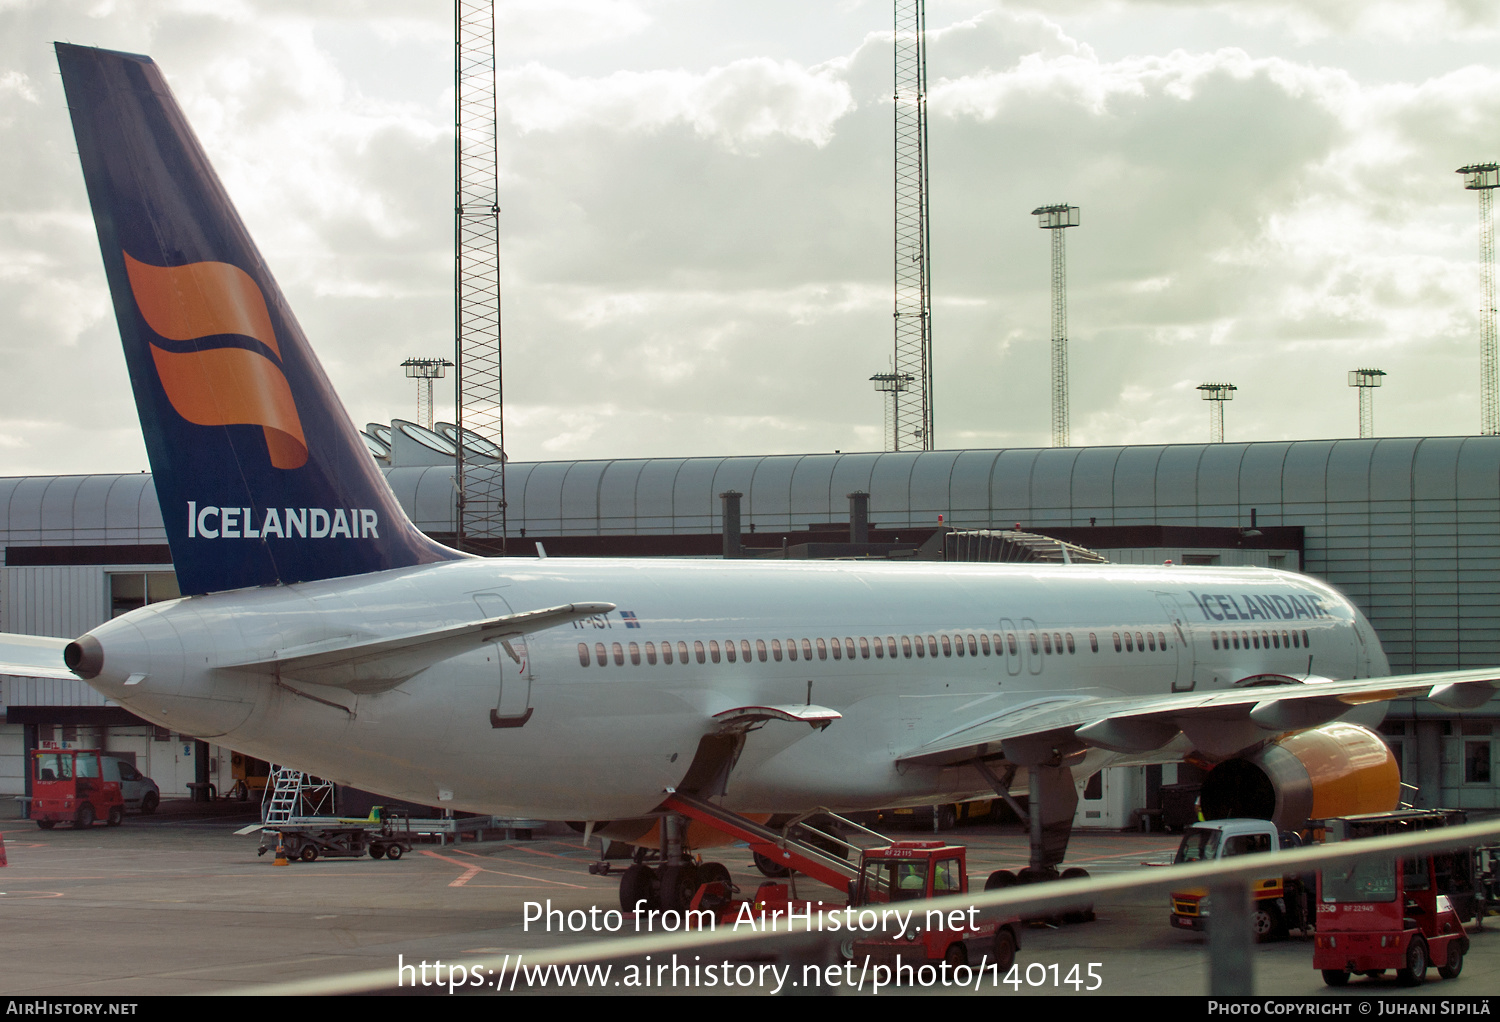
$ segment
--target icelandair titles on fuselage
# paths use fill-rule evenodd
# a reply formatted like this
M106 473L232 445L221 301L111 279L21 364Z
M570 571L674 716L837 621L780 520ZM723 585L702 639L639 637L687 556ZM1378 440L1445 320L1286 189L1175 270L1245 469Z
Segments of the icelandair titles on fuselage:
M209 539L314 538L378 539L378 514L374 509L351 508L267 508L263 510L239 507L198 506L195 501L188 501L188 537Z
M1189 592L1206 618L1220 621L1229 620L1242 621L1259 619L1263 620L1330 619L1335 616L1325 609L1319 597L1302 594L1293 594L1265 596L1245 594L1200 594Z

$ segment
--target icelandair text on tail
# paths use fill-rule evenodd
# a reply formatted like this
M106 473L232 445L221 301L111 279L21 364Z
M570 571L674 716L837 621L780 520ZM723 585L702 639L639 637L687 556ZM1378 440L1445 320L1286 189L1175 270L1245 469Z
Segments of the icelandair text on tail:
M198 506L197 501L188 501L187 525L189 538L218 539L306 538L315 539L329 538L378 539L378 514L374 509L268 508L259 511L259 526L256 525L257 509L241 507Z

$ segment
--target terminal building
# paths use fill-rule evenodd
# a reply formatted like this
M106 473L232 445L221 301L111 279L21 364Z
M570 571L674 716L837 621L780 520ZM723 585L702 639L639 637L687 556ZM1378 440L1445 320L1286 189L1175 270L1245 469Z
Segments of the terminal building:
M1500 436L1475 436L1147 446L535 462L506 465L508 555L593 556L953 556L945 530L1018 530L1055 537L1118 561L1267 566L1307 572L1340 588L1369 617L1397 674L1500 664ZM0 630L71 638L129 609L179 595L150 474L0 478L0 544L4 550ZM232 752L144 723L79 682L7 677L0 680L0 797L23 793L26 751L50 740L92 745L129 758L171 797L200 782L230 789ZM1500 808L1494 777L1500 698L1462 714L1410 699L1391 703L1383 728L1417 804L1481 810ZM401 504L420 528L443 542L456 535L451 427L430 431L400 421L366 428L367 440ZM1089 784L1079 810L1080 826L1130 827L1164 775L1160 771L1112 770Z

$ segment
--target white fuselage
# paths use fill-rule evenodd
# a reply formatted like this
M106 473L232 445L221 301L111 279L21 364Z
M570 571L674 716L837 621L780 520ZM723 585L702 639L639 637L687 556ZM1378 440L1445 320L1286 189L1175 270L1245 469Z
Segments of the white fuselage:
M946 735L1037 700L1139 697L1221 689L1259 673L1342 679L1389 673L1370 625L1336 590L1305 576L1259 569L553 558L542 560L464 560L311 583L198 596L144 608L94 629L105 655L94 688L155 724L384 795L473 811L547 819L617 819L648 814L682 778L717 714L737 707L813 703L843 714L822 732L795 722L771 721L751 733L728 781L724 804L743 813L865 808L936 801L986 789L973 770L897 763ZM481 642L382 691L360 691L223 665L265 660L332 640L366 641L586 600L614 603L617 611L526 635L505 645ZM524 726L493 727L492 710L511 717L530 709ZM1105 765L1111 755L1096 749L1089 768Z

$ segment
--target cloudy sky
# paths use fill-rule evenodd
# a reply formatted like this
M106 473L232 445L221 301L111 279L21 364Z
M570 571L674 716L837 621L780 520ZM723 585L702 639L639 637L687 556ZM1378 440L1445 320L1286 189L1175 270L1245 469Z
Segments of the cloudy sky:
M1500 8L1486 0L1284 0L1006 3L928 0L936 423L938 447L1038 446L1049 442L1048 240L1028 211L1065 200L1083 210L1068 238L1073 443L1155 443L1207 439L1208 415L1195 386L1225 379L1241 388L1225 419L1230 440L1357 436L1357 402L1345 374L1367 364L1390 373L1375 402L1378 435L1477 433L1478 204L1453 169L1500 156ZM860 0L498 0L498 105L508 449L515 460L879 449L883 408L867 377L888 367L892 343L891 5ZM8 384L0 412L0 474L139 470L146 466L50 42L55 39L151 54L160 63L357 422L415 416L415 389L398 366L408 355L452 355L452 18L450 4L387 0L0 0L0 343Z

